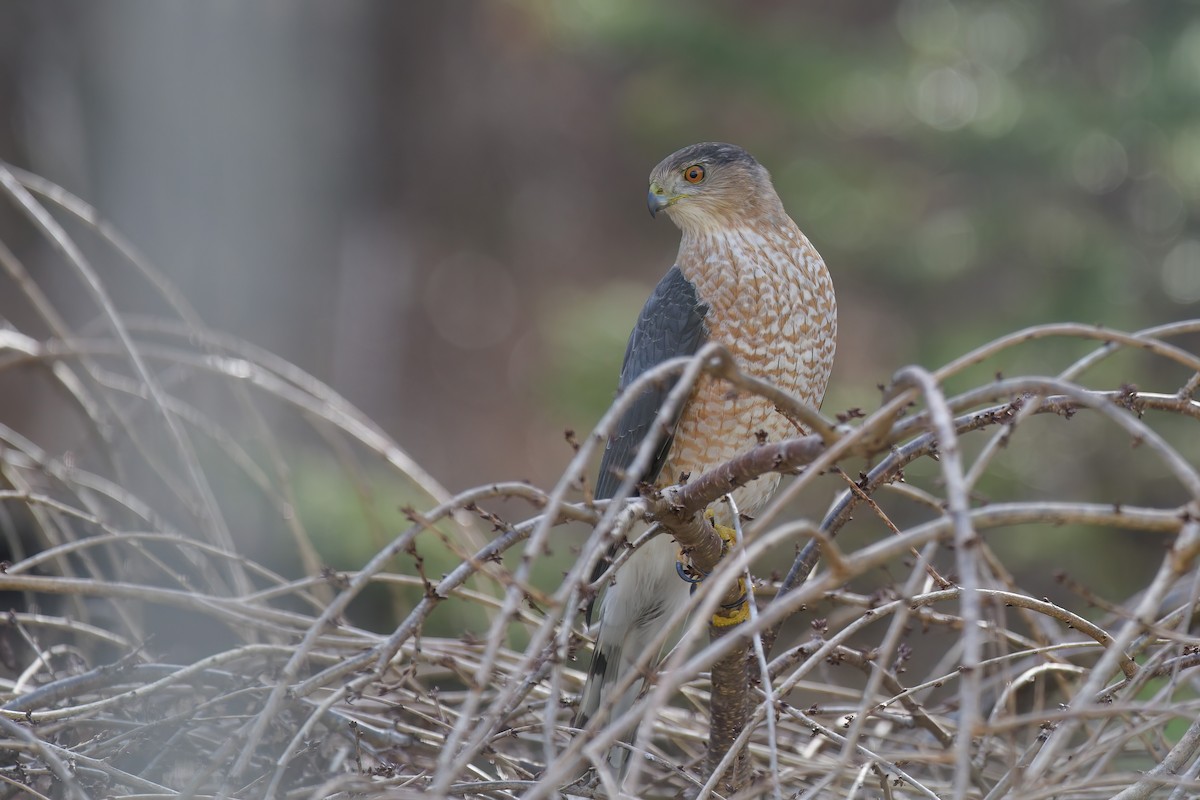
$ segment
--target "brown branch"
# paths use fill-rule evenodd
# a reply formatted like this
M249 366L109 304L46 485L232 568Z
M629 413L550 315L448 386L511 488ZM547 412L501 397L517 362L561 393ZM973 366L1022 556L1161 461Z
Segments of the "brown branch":
M714 502L741 486L768 472L793 472L814 460L825 448L825 442L818 435L809 435L759 446L683 485L669 487L656 496L647 497L647 515L662 525L681 545L702 573L711 573L719 562L722 550L722 541L713 528L697 515Z
M820 436L810 435L775 443L762 445L680 487L670 487L658 497L649 497L649 515L671 533L692 565L703 575L713 573L726 550L723 540L699 512L740 486L767 472L792 471L812 461L825 449L826 443ZM717 770L745 727L749 716L749 639L745 638L711 666L712 693L710 705L711 722L707 755L707 768L710 774ZM730 584L710 627L710 639L714 641L734 634L744 617L748 599L744 579L740 578ZM732 794L744 787L749 774L747 753L740 747L730 767L718 781L722 794Z
M711 669L710 730L707 754L707 771L710 775L717 769L744 729L749 717L749 664L747 643L735 647L714 662ZM722 794L730 795L743 788L748 777L748 758L744 748L739 748L731 766L719 780L718 784ZM723 637L735 635L736 627L721 627L709 625L710 639L715 642Z
M899 529L882 509L866 491L854 481L839 467L835 467L834 471L848 486L851 492L862 502L866 504L894 535L902 535ZM949 588L952 584L939 574L932 564L924 562L924 568L931 579L941 588ZM919 564L923 562L922 558L915 548L911 548L910 552Z
M1051 392L1040 398L1023 396L1013 388L1028 388L1028 380L1014 382L997 382L956 396L952 401L953 406L978 403L997 396L1018 396L1015 400L975 411L955 419L954 426L957 435L1011 422L1019 409L1034 414L1054 414L1068 418L1074 413L1091 407L1078 398ZM819 527L830 539L835 538L863 497L868 496L881 486L895 480L906 466L920 457L937 453L937 438L932 432L923 432L914 439L889 452L882 461L871 469L859 485L863 493L846 492ZM781 598L805 580L821 556L820 542L814 538L802 548L781 585L777 598ZM1176 396L1139 393L1134 400L1143 407L1195 416L1200 409L1200 402ZM889 445L926 428L928 424L927 415L923 413L897 422L891 434L879 438L880 453ZM1091 396L1127 408L1128 392L1087 392ZM778 633L778 629L765 633L764 641L769 651ZM1027 406L1031 401L1038 404L1032 410Z
M1002 600L1006 605L1029 609L1053 618L1088 636L1105 648L1111 648L1114 643L1113 637L1101 628L1066 609L1044 600L1038 600L1028 596L1006 591L991 589L979 589L983 594ZM1138 672L1138 666L1128 655L1122 652L1118 656L1121 670L1128 680L1134 678Z

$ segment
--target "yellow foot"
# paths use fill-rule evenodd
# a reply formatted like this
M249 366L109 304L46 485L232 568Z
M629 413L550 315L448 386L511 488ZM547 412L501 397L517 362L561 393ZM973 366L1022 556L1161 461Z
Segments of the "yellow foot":
M744 577L739 577L735 586L736 600L721 606L711 617L711 623L714 627L721 628L729 627L743 623L750 618L749 597ZM729 552L737 543L737 537L736 530L732 527L722 525L715 523L715 512L709 508L704 514L724 542L723 556Z

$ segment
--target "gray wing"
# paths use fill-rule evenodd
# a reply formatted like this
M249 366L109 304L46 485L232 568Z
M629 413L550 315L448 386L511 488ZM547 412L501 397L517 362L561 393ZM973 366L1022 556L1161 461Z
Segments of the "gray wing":
M672 267L655 288L642 310L629 339L619 379L619 388L622 392L643 372L671 358L695 354L706 340L708 332L703 319L710 308L699 300L694 284L687 280L677 267ZM645 388L621 416L603 454L595 494L598 499L613 498L646 436L655 431L654 424L658 411L678 379ZM638 478L639 482L652 482L658 478L673 440L673 433L653 433L663 439L657 443L654 460ZM591 578L594 582L606 568L613 554L611 549L607 558L598 562ZM592 604L589 600L585 617L591 623ZM682 407L667 426L672 432Z
M700 302L694 285L684 277L678 267L672 267L655 288L642 310L629 339L619 379L619 388L622 392L645 371L671 358L695 354L708 337L704 319L709 307ZM607 499L614 496L645 438L653 430L657 413L676 381L672 380L644 389L620 418L603 454L595 494L598 499ZM657 480L674 435L669 433L658 443L654 460L638 480L645 483ZM672 429L678 420L678 411L668 426Z

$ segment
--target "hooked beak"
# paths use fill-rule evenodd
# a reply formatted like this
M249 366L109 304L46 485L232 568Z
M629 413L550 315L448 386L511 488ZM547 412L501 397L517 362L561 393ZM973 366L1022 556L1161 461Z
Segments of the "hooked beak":
M662 188L655 183L651 183L647 197L647 206L652 217L656 216L658 212L667 207L670 203Z

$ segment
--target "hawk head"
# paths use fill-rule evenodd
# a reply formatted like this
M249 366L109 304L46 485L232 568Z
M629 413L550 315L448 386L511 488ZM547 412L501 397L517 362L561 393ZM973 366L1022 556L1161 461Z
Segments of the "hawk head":
M682 230L698 232L756 221L765 215L782 214L783 210L768 173L749 153L736 145L709 142L688 146L670 155L654 168L650 175L648 206L652 216L663 209Z

